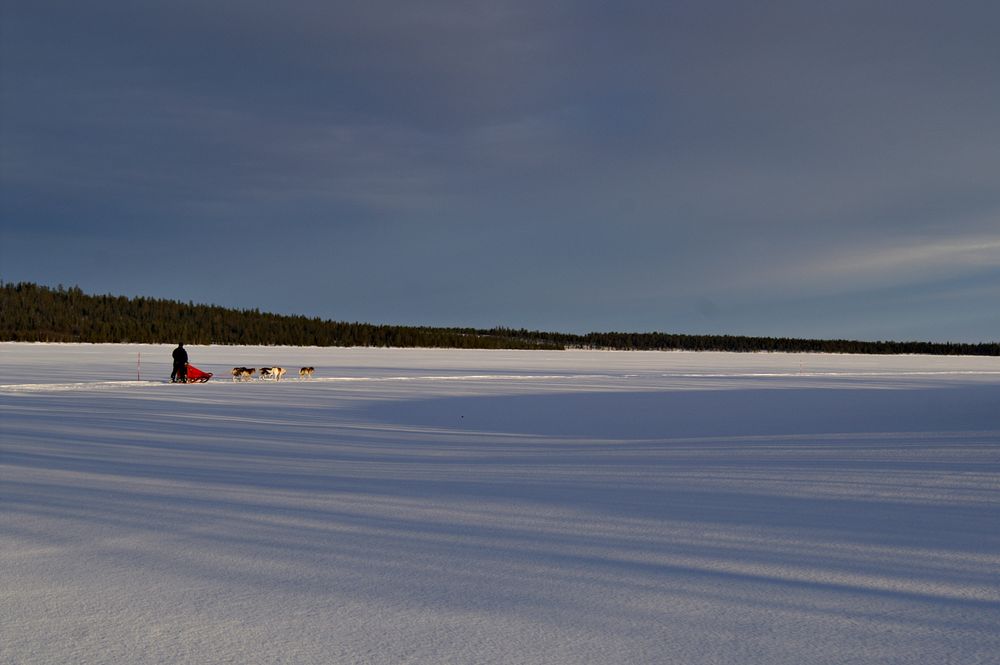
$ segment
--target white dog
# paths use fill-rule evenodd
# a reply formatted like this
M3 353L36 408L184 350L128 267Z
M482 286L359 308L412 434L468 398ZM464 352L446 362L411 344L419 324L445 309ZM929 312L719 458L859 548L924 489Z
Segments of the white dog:
M264 367L260 369L260 380L273 379L276 381L280 380L282 376L286 373L286 369L279 367Z

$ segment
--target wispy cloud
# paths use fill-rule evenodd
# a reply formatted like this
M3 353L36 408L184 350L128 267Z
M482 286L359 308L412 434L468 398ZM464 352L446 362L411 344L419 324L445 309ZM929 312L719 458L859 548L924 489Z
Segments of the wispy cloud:
M949 238L917 242L910 242L905 245L856 250L830 258L822 262L810 264L808 270L817 279L832 278L877 279L907 278L932 272L943 271L962 273L983 268L1000 267L1000 235L988 236Z
M1000 267L1000 234L965 234L940 237L908 237L900 233L896 239L877 238L868 243L856 243L806 251L773 252L766 263L739 266L731 289L743 294L756 291L780 297L795 297L805 294L861 293L906 285L916 285L979 275L996 275Z

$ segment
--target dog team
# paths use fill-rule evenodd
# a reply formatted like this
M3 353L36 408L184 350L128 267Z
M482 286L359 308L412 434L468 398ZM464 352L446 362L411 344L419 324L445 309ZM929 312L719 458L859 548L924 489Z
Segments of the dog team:
M235 367L232 370L233 381L252 381L255 373L259 372L259 380L273 380L278 381L286 374L287 370L281 367L265 367L259 368ZM314 367L302 367L299 371L299 379L309 379L313 378L314 372Z

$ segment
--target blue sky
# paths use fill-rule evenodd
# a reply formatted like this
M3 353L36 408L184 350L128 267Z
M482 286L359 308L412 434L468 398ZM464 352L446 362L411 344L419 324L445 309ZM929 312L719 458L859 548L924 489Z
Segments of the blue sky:
M1000 339L1000 5L990 2L451 2L91 1L87 3L3 0L0 60L0 279L80 286L90 292L154 296L346 320L425 325L511 326L575 332L618 330L980 342Z

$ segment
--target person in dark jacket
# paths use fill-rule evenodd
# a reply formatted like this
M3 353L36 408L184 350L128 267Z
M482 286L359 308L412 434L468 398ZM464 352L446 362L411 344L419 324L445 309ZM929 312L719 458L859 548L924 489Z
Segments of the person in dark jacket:
M177 382L186 383L188 356L186 351L183 347L183 343L179 343L177 348L172 352L173 364L173 370L171 374L171 382Z

